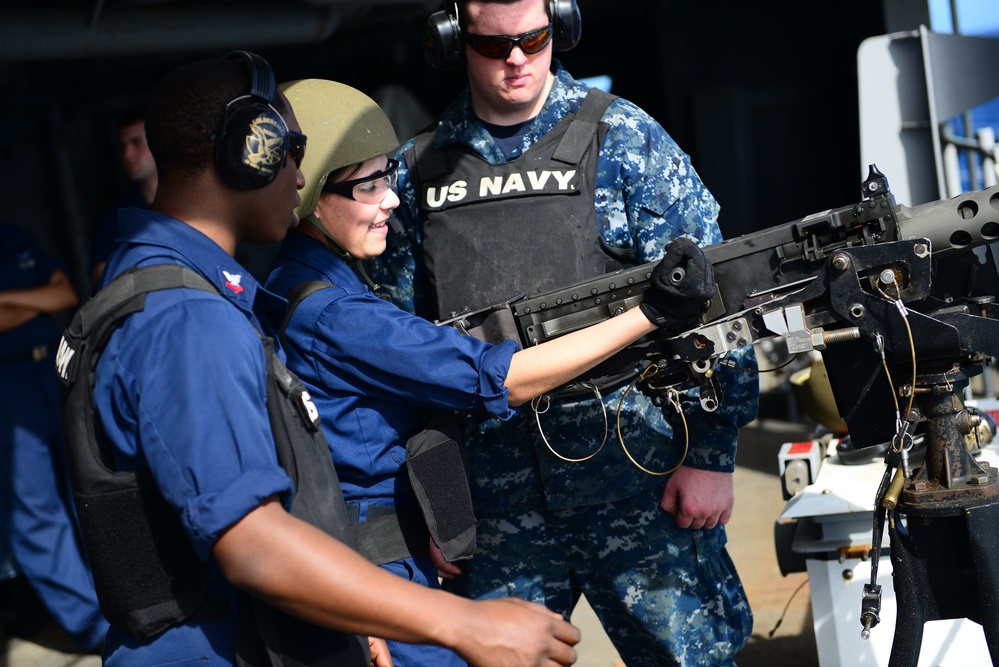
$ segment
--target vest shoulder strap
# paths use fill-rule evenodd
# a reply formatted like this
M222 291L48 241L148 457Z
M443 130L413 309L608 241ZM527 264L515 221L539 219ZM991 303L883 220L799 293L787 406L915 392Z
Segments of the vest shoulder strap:
M618 96L592 87L588 92L552 158L567 164L578 164L598 127L600 120L608 107ZM414 183L426 182L450 172L451 168L445 151L433 151L432 146L437 134L437 129L434 125L414 136L414 146L405 153Z
M417 186L422 182L427 182L451 172L452 169L445 150L433 151L432 146L437 134L437 129L435 124L414 136L414 146L405 152L406 161L411 173L411 179Z
M64 385L69 385L77 380L80 356L72 353L76 350L68 347L74 341L87 340L88 353L92 357L100 352L115 329L130 315L143 309L146 294L155 291L180 288L194 289L219 294L215 286L194 271L186 267L170 264L163 264L143 268L132 267L121 274L79 308L66 331L60 346L62 356L57 355L57 369Z
M288 309L278 331L279 336L284 342L285 338L285 331L289 323L294 312L300 303L313 294L327 288L336 286L325 281L315 280L312 281L305 281L294 286L286 293L285 298L289 301Z
M552 158L567 164L578 164L597 130L601 118L608 107L618 97L596 88L591 88L584 99L571 124L566 131Z

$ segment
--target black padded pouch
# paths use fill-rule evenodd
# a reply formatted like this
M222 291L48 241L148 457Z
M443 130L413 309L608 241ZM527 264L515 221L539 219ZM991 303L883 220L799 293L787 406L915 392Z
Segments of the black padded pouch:
M142 468L137 476L148 481L133 488L93 495L75 494L75 501L92 565L95 584L103 613L111 624L124 629L136 637L151 637L193 615L207 598L204 565L196 556L177 517L147 477L149 472Z
M407 467L410 480L432 538L448 562L470 558L475 550L476 540L475 520L462 449L457 438L457 425L453 413L435 412L428 427L410 438L407 444Z

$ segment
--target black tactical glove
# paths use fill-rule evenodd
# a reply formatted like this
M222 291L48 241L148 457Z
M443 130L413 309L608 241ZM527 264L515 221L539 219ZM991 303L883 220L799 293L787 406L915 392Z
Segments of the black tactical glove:
M677 333L695 326L698 317L706 310L709 300L714 296L716 289L712 264L697 245L688 237L679 237L667 246L665 255L653 270L649 287L645 293L640 308L650 321L667 333Z

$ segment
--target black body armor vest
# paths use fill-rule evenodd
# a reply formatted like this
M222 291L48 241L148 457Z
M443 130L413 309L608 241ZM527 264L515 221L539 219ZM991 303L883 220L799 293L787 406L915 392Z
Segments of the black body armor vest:
M520 294L534 295L623 268L622 256L615 257L597 230L594 202L595 173L606 125L598 122L614 96L592 88L576 114L565 117L549 133L514 161L492 166L465 146L451 144L436 152L430 150L437 129L417 135L414 146L406 156L420 203L424 261L438 319L445 319L465 310L473 310L512 300Z
M102 611L111 624L139 638L152 637L181 622L207 620L208 616L228 613L208 597L204 563L198 559L173 509L166 502L148 470L116 472L109 443L96 422L93 397L97 362L109 338L126 317L143 309L147 292L187 287L217 294L216 287L188 268L165 264L124 272L80 308L62 337L56 363L62 383L63 427L75 502ZM348 523L340 487L316 410L299 379L274 354L273 341L262 336L267 362L267 407L279 461L295 485L291 513L350 546ZM247 595L241 595L236 661L241 665L366 667L370 662L367 638L319 627L286 614Z

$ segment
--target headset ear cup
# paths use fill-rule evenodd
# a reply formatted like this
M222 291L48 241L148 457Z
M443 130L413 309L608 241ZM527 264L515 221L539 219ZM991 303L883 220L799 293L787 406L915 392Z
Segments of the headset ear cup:
M553 25L553 50L558 51L568 51L577 45L581 35L581 15L576 0L549 0L549 12Z
M463 62L463 47L457 17L442 9L434 13L428 18L423 40L424 53L426 61L435 69L444 70L455 68Z
M216 167L221 178L233 188L250 190L263 188L272 182L284 164L287 154L287 127L282 117L271 106L256 102L252 102L228 111L216 142Z

